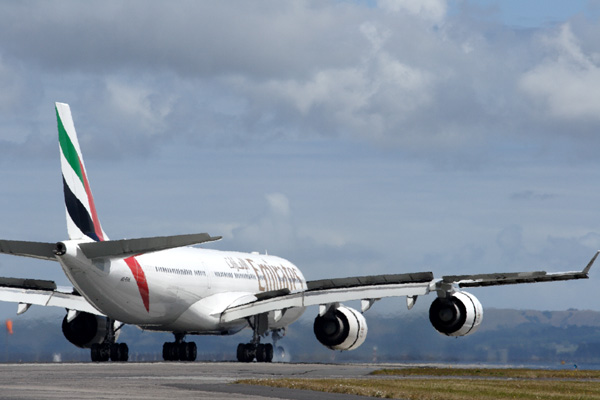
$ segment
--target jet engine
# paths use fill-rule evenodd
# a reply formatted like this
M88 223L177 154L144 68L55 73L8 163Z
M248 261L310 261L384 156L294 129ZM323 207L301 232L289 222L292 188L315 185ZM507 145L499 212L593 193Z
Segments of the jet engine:
M316 337L321 344L333 350L353 350L359 347L366 339L368 329L366 321L363 315L358 311L348 307L341 306L337 308L330 310L322 316L318 315L315 319L313 328Z
M107 319L106 317L94 315L89 313L82 312L69 322L66 315L64 319L63 318L62 329L63 333L67 340L76 346L82 348L90 348L94 344L101 344L104 340L107 330Z
M436 330L441 333L448 336L464 336L475 332L479 327L481 323L483 315L483 309L481 304L477 298L471 294L466 292L456 292L448 298L442 298L438 297L430 306L429 315L430 321Z

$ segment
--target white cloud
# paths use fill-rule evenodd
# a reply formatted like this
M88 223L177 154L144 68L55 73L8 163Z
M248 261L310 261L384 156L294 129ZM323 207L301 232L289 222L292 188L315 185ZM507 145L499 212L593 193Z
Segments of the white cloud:
M447 10L447 2L444 0L424 0L420 1L402 0L378 0L378 5L385 10L392 12L407 12L413 15L426 19L438 22L442 20L446 16Z
M290 216L290 207L289 200L284 194L278 193L273 193L265 195L270 209L275 215L286 218Z
M268 206L267 210L259 217L250 222L240 226L232 231L234 241L246 248L250 248L254 251L265 251L283 253L287 251L296 244L296 233L292 222L289 201L285 195L280 193L273 193L265 195Z
M148 86L143 86L124 82L118 79L108 78L106 85L106 89L109 97L109 101L113 106L116 112L129 119L135 119L143 128L145 133L150 134L164 131L164 120L171 110L169 99L162 95L159 102L153 102L152 97L159 96Z
M552 54L522 76L520 83L522 90L543 106L544 115L560 119L576 120L581 119L600 121L600 89L600 62L600 55L593 53L585 53L573 32L569 23L563 25L555 36L545 36L543 42Z
M258 81L239 76L228 80L232 86L238 87L248 98L261 99L263 108L289 107L310 123L315 130L326 129L325 126L334 127L336 132L358 137L365 137L373 139L396 135L398 124L429 105L432 99L435 82L433 74L425 69L412 65L384 49L386 43L390 37L387 28L379 28L373 23L368 22L360 24L356 29L369 41L371 46L355 64L337 68L324 68L306 76L301 76L290 79L272 79L266 82Z

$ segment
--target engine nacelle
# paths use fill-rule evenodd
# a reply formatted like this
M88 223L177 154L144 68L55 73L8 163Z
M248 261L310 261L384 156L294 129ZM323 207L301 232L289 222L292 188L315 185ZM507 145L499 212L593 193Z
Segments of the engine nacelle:
M465 292L456 292L448 299L437 298L430 306L429 315L430 321L436 330L441 333L448 336L464 336L475 332L479 327L482 321L483 315L483 307L477 298L472 294Z
M325 315L316 317L313 326L315 335L321 344L333 350L353 350L362 345L366 338L368 329L366 321L363 315L358 311L348 307L341 306L333 310L329 311Z
M74 319L69 322L67 320L67 316L63 319L62 328L63 333L66 339L77 347L84 348L90 348L94 344L100 344L103 342L107 332L107 318L89 313L81 312Z

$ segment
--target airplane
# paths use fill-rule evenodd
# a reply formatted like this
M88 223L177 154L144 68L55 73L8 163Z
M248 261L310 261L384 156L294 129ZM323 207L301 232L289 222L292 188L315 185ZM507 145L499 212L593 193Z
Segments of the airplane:
M66 212L68 239L54 243L8 240L0 240L0 253L58 262L73 288L58 287L54 281L35 279L0 278L0 301L18 303L17 314L24 314L32 305L61 307L67 311L62 323L63 335L75 346L90 349L92 362L128 361L129 349L126 343L117 343L123 325L134 325L144 330L171 332L175 341L164 343L162 351L164 361L194 361L197 357L196 343L186 341L187 335L231 335L249 327L252 331L252 341L237 345L236 359L240 362L273 362L274 351L286 328L303 314L307 307L319 306L314 322L314 334L320 343L332 350L354 350L364 343L368 330L364 314L378 299L405 296L408 309L412 308L418 297L434 292L437 296L430 306L429 319L434 328L443 335L458 337L473 334L483 321L483 307L477 298L461 288L582 279L586 279L592 265L598 256L599 250L582 271L550 273L543 271L444 276L436 279L431 272L406 273L313 280L306 280L299 268L286 259L266 254L211 250L192 246L220 240L221 236L212 236L207 233L111 240L102 228L93 197L69 105L56 102L55 106ZM360 301L360 311L342 304L352 300ZM270 336L273 344L263 342Z

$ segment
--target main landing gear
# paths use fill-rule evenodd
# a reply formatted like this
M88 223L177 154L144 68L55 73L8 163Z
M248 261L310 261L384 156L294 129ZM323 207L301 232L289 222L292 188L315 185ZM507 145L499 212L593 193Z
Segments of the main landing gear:
M257 362L271 362L273 358L273 345L269 343L265 344L256 343L240 343L237 348L237 360L240 362L252 362L255 358Z
M175 342L165 342L163 346L163 359L166 361L195 361L197 356L197 345L193 342L185 342L185 333L174 333L175 337Z
M272 343L262 344L260 342L261 336L267 336L268 322L266 314L254 316L252 319L248 319L249 324L253 331L253 337L251 343L240 343L237 348L237 360L240 362L244 362L248 363L256 359L257 362L272 362L274 354L274 347ZM274 342L281 338L278 330L274 330L272 333L272 337Z
M127 344L123 343L115 343L116 339L115 332L119 330L123 325L120 325L115 331L114 320L107 318L107 332L104 341L100 344L95 343L91 347L91 360L95 362L105 362L109 360L113 361L124 362L128 361L129 350Z

